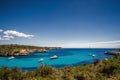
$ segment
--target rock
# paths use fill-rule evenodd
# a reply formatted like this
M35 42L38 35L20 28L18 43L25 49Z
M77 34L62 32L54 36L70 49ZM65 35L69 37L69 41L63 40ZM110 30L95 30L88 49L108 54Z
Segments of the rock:
M10 44L12 45L0 45L0 56L22 56L31 54L36 52L40 52L40 53L44 52L48 52L49 50L58 49L62 49L59 47L40 47L34 46L20 45L14 45Z
M114 55L115 55L119 54L120 56L120 51L113 51L109 52L105 52L105 54Z

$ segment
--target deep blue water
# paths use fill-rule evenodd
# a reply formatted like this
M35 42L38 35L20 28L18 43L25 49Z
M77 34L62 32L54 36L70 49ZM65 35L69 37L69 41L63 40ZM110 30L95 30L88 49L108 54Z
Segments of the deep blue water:
M43 58L44 60L44 64L53 66L57 68L61 68L65 66L71 66L82 65L83 63L90 64L93 62L93 59L100 59L101 60L105 58L110 58L114 56L110 55L105 55L104 52L107 51L111 51L116 49L92 49L78 48L80 49L76 48L64 48L60 50L52 50L46 53L35 53L27 56L23 56L15 57L16 58L12 60L8 60L8 57L0 57L0 67L4 66L13 67L18 67L23 69L24 70L32 70L36 69L41 65L40 58ZM60 56L58 57L60 58L56 59L51 60L50 57L52 56L55 55ZM93 58L93 57L89 55L91 53L97 55Z

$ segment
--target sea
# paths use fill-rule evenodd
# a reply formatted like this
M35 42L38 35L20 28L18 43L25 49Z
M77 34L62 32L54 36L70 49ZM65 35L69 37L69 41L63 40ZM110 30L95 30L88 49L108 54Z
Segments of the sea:
M0 67L5 66L12 68L16 67L20 68L24 71L28 71L37 69L39 67L43 64L52 66L58 68L62 68L66 66L80 66L84 64L92 64L96 58L97 59L102 60L106 58L111 58L114 56L112 55L108 55L104 54L107 50L107 52L112 51L117 49L111 48L63 48L59 50L50 50L49 52L39 53L34 53L27 56L20 56L13 58L15 59L9 60L8 57L0 57ZM51 59L49 58L55 55L59 56L58 57L57 59ZM41 63L40 59L44 59L43 60ZM91 56L91 54L94 54L94 56Z

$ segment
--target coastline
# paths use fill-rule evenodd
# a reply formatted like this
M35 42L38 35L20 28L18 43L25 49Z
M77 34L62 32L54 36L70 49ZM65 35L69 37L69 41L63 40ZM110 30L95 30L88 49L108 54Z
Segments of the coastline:
M120 55L120 49L116 49L118 50L114 50L109 52L105 52L105 54L110 55Z
M16 55L15 59L12 60L8 60L8 57L1 57L1 63L2 61L1 65L13 67L17 66L23 68L30 69L28 68L32 69L30 68L34 69L32 68L36 69L36 68L41 65L40 61L39 61L41 58L44 59L45 64L55 66L53 67L60 68L66 66L71 66L82 65L84 63L88 64L92 64L93 62L93 57L89 55L90 53L95 54L95 55L94 59L98 59L101 60L105 58L111 58L114 56L110 55L105 55L104 52L107 51L111 51L114 49L69 49L63 48L59 50L50 50L50 51L46 53L47 52L43 53L44 54L38 52L36 53L31 54L27 56L19 56L17 57ZM52 60L49 58L54 55L56 55L60 58ZM16 63L17 61L17 64L11 64L11 62ZM31 65L31 63L34 64L36 65Z
M61 49L61 47L41 47L35 46L21 45L11 44L9 45L0 45L0 56L26 56L30 54L36 53L37 52L41 53L45 52L49 52L50 50L54 50Z

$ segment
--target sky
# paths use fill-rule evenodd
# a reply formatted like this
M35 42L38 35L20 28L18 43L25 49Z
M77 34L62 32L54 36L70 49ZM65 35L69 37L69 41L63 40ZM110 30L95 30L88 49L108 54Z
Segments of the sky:
M0 44L22 44L26 45L47 46L51 46L49 47L56 46L60 47L81 48L86 48L90 47L97 48L120 48L120 0L0 0Z

